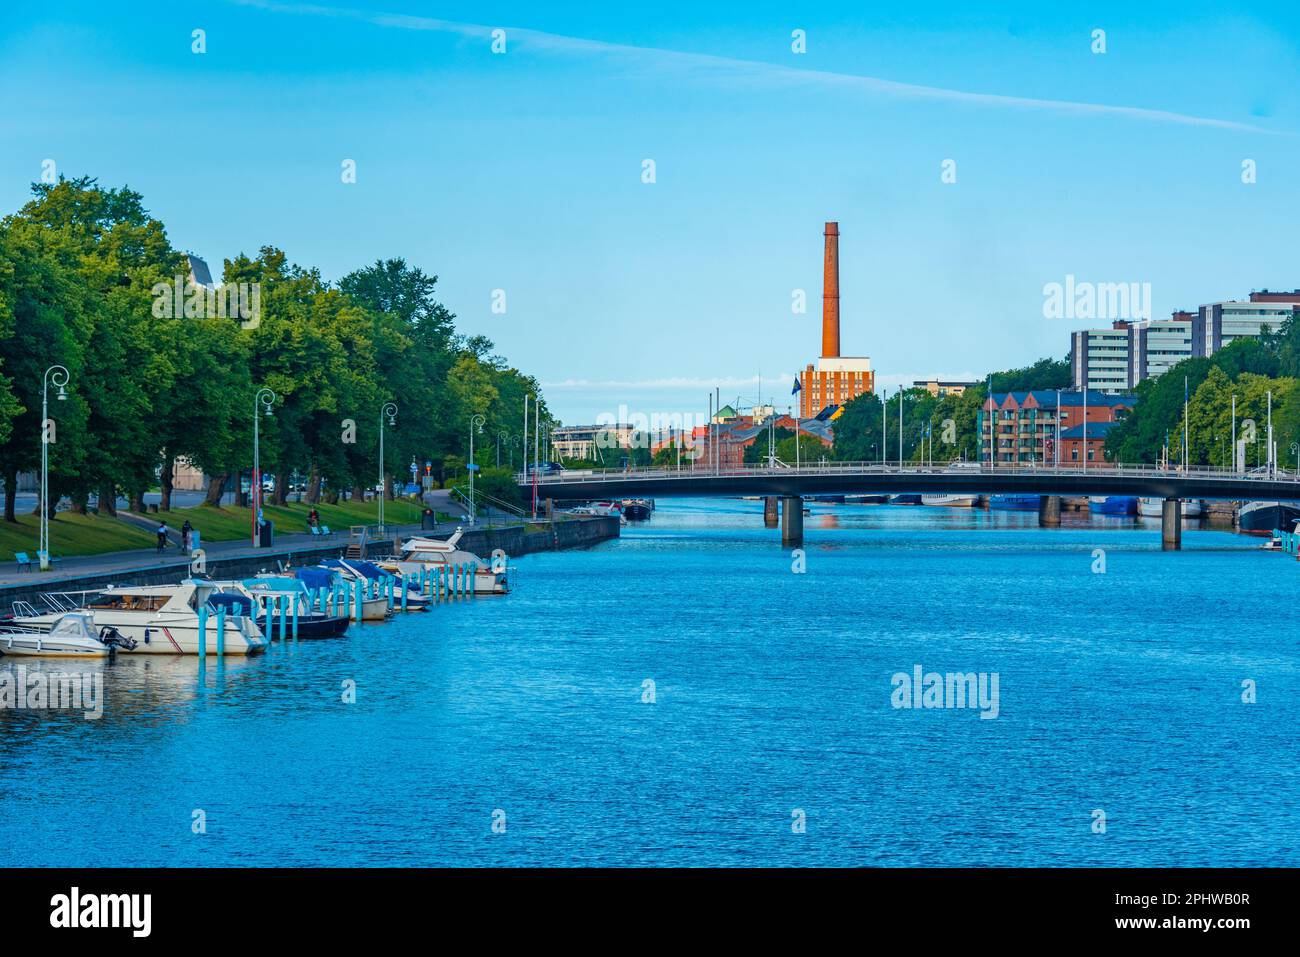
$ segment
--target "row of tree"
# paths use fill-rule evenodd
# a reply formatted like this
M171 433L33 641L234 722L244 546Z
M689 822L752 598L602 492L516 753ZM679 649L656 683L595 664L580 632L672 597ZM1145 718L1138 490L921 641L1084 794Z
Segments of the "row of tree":
M17 476L40 462L42 392L46 368L59 364L69 371L66 400L50 386L50 500L66 494L79 511L94 497L110 512L119 492L139 508L144 491L161 484L164 507L170 507L172 464L183 458L210 476L207 500L215 504L252 462L252 421L258 389L274 390L273 416L260 418L262 469L277 478L273 499L282 504L295 474L307 485L307 501L332 500L342 492L358 495L379 480L378 440L381 411L388 401L397 404L396 425L385 424L385 473L402 476L413 462L433 461L433 474L444 481L464 467L472 416L485 417L475 441L478 464L491 467L502 442L519 461L525 395L539 396L538 382L493 354L490 340L456 333L454 317L435 297L436 278L398 258L378 261L332 283L271 245L224 261L224 289L256 289L255 314L213 307L213 299L191 298L174 310L170 292L189 271L188 260L171 242L162 223L148 214L140 194L85 178L33 185L34 199L0 222L0 474L5 486L5 519L14 522ZM543 402L542 425L554 425Z
M1136 389L1137 407L1107 436L1106 455L1110 461L1156 463L1165 453L1175 465L1183 459L1183 437L1187 434L1187 461L1192 465L1232 466L1234 439L1245 442L1246 466L1251 467L1268 463L1267 432L1270 411L1279 464L1298 461L1291 447L1300 441L1300 324L1291 318L1278 330L1256 339L1240 339L1210 357L1185 359L1160 377L1143 381Z

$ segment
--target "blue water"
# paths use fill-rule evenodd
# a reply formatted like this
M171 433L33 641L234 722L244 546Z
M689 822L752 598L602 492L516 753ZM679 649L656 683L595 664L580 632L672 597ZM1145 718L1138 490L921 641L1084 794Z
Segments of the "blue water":
M594 549L516 558L513 595L466 600L351 631L345 639L275 647L264 657L209 667L200 693L197 660L126 656L111 666L79 662L56 667L103 670L108 701L103 719L85 722L79 713L0 711L0 865L1300 865L1296 747L1300 700L1300 612L1293 601L1300 565L1246 537L1188 528L1182 553L1160 552L1158 521L1066 514L1063 529L1038 530L1034 514L923 507L818 505L806 521L805 574L762 521L760 502L662 501L652 521ZM971 709L894 709L892 674L924 670L998 673L999 716L989 721ZM1242 680L1257 682L1257 704L1242 703ZM343 681L356 681L357 703L341 702ZM206 813L206 834L191 833L194 811ZM1106 812L1106 833L1092 832L1095 808ZM494 811L504 812L505 833L493 833ZM642 701L647 678L654 682L655 703Z

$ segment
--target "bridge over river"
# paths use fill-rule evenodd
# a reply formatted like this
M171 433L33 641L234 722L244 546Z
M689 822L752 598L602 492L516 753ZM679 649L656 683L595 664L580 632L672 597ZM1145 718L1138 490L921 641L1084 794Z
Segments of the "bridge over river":
M1207 467L1185 470L1142 465L1086 468L1079 466L996 466L968 464L936 465L822 462L795 467L750 466L566 471L536 476L538 500L585 501L638 497L657 498L677 496L704 497L764 496L771 516L778 498L782 503L782 538L788 544L802 541L802 496L828 494L1040 494L1039 523L1049 526L1060 524L1060 496L1136 496L1163 499L1162 539L1166 547L1179 548L1181 537L1181 499L1300 501L1300 475L1276 468L1254 473ZM520 485L531 489L534 479L521 473L516 477Z

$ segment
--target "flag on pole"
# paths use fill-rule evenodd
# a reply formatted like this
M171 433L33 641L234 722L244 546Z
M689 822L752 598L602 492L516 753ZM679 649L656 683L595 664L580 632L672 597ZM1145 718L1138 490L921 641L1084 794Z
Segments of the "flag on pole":
M796 376L793 385L791 394L793 395L801 391L802 386L800 380L798 376Z

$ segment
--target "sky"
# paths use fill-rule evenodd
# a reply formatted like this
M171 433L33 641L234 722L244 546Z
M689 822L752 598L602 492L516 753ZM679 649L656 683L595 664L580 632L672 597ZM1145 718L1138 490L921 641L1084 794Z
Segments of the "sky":
M881 384L970 377L1067 354L1070 330L1103 323L1044 317L1044 285L1067 281L1150 283L1153 316L1266 289L1300 288L1297 229L1300 218L1300 7L1195 3L1053 5L886 2L695 4L414 3L397 0L116 3L64 1L0 6L0 215L21 207L48 159L60 174L138 189L177 247L205 258L218 274L222 260L270 244L333 280L376 259L401 256L433 275L462 332L487 335L510 362L541 380L551 410L569 425L619 414L702 414L715 387L725 403L789 405L793 377L820 352L822 226L840 223L842 352L871 358ZM796 289L806 293L806 313L792 310ZM355 182L342 181L346 160L355 162Z

